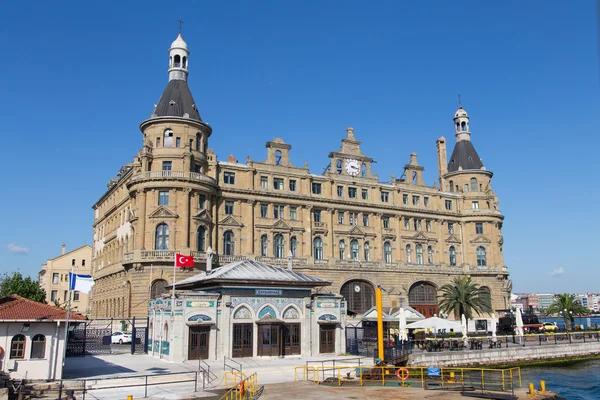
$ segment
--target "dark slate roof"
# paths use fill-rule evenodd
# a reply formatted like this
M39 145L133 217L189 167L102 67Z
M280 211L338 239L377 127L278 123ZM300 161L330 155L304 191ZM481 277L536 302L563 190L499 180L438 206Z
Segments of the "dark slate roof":
M253 282L276 283L297 284L303 286L307 285L312 286L324 286L332 284L320 278L314 277L279 267L252 260L244 260L231 263L215 269L208 275L204 272L185 279L176 283L176 287L187 287L196 286L217 281L219 282L228 281L231 283L252 281Z
M198 121L202 121L196 105L186 81L184 80L174 79L169 81L153 113L153 117L166 117L170 116L179 117L184 117L184 114L189 114L188 118L193 119Z
M483 164L470 140L464 140L457 142L452 153L448 166L448 172L455 172L459 170L459 167L462 167L462 170L478 170L482 168Z

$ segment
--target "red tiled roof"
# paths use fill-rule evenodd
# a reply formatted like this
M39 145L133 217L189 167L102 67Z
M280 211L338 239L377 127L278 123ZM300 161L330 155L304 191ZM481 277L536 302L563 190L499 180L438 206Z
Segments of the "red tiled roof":
M43 304L17 295L12 295L0 299L0 321L5 320L66 320L67 310L47 304ZM85 320L86 317L76 312L70 312L69 320Z

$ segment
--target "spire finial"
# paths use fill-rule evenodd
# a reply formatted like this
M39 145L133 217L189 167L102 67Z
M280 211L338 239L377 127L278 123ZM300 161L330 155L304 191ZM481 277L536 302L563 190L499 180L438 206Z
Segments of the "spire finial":
M184 22L184 21L181 17L175 22L178 22L179 26L178 31L180 35L182 31L182 26Z
M458 93L458 102L459 108L462 108L461 99L461 95L462 94Z

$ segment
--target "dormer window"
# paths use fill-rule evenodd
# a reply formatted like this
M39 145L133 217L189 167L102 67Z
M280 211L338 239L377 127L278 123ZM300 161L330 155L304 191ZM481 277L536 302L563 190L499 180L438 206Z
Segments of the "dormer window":
M171 129L167 129L164 131L164 135L163 146L166 147L172 147L173 143L173 132Z

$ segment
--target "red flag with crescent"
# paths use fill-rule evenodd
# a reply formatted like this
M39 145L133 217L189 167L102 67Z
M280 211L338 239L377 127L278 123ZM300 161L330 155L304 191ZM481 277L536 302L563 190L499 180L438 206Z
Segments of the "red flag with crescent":
M176 254L176 266L185 268L186 267L194 267L195 265L193 256L187 256L179 254Z

